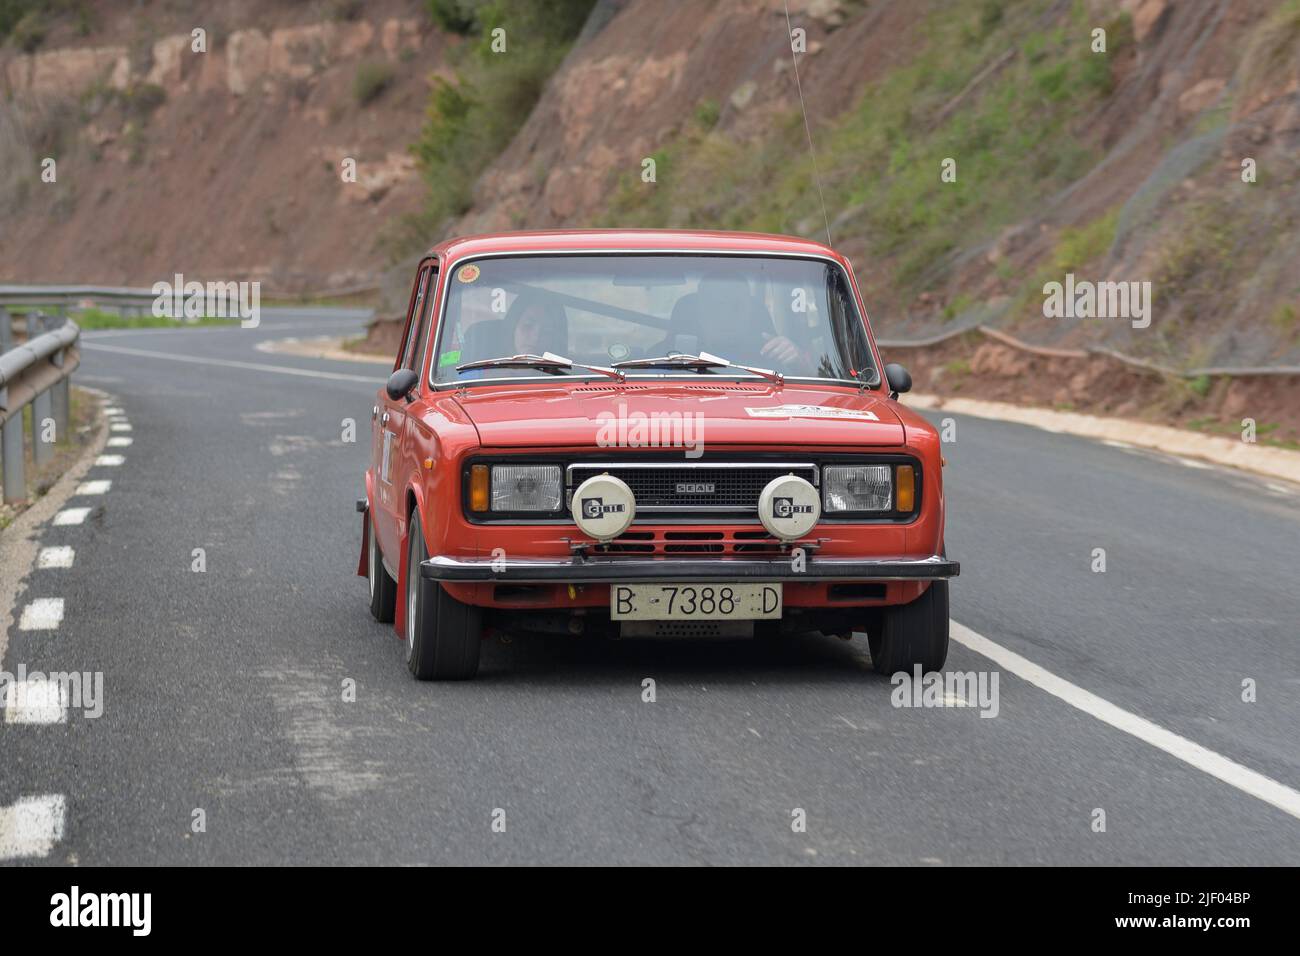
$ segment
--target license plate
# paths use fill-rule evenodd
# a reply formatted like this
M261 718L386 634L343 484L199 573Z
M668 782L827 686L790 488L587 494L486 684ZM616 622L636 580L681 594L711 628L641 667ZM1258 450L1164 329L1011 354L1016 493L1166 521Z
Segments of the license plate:
M759 584L649 584L611 585L611 620L744 620L779 619L782 615L782 585L778 583Z

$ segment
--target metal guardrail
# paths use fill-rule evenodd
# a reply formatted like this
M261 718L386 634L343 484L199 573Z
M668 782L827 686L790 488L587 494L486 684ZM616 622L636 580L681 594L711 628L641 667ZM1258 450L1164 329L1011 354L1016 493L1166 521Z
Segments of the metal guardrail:
M14 346L12 319L4 303L0 300L0 454L3 460L3 501L7 503L25 500L27 495L23 430L23 409L32 405L31 425L33 462L39 467L52 459L54 440L66 433L69 426L70 375L79 365L79 328L74 321L37 314L27 316L27 341Z
M0 308L24 306L51 306L60 314L85 306L109 306L124 312L128 310L136 314L144 314L151 309L158 296L153 289L86 285L0 285ZM379 287L372 283L359 283L351 285L305 293L274 292L262 290L262 299L289 301L318 298L336 298L375 292Z
M109 305L121 311L129 310L141 315L150 308L157 297L153 290L122 287L69 285L65 286L43 285L0 285L0 308L19 306L53 306L56 312L63 314L70 308L75 308L83 304L92 305Z
M1094 346L1081 349L1055 348L1034 345L1020 340L1000 330L984 325L973 325L944 332L924 339L912 340L877 338L877 345L882 349L926 348L970 334L979 335L1016 349L1034 354L1056 358L1083 359L1097 355L1107 357L1133 368L1169 376L1190 379L1210 377L1291 376L1300 375L1300 366L1250 366L1234 367L1222 366L1186 369L1178 369L1126 355L1115 350Z

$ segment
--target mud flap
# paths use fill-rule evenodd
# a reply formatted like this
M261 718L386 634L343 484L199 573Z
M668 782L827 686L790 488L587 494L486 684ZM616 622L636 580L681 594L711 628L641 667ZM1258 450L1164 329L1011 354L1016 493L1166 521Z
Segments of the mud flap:
M361 547L357 575L363 577L368 577L368 550L369 542L368 525L369 515L368 504L365 499L357 499L356 506L361 515Z
M400 544L400 553L398 562L397 597L393 625L397 637L405 643L406 639L405 626L405 619L407 603L406 598L406 577L409 572L408 562L409 543L405 534L399 538ZM411 526L408 522L408 534Z

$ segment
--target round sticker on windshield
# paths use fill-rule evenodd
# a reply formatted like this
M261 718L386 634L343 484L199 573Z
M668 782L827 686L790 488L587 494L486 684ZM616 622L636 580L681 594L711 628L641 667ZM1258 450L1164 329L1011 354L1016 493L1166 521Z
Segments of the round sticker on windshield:
M480 270L478 266L473 264L468 264L459 269L457 276L460 282L465 283L470 283L475 281L480 275Z
M616 343L609 346L607 351L610 358L614 360L621 360L626 358L630 351L627 345Z

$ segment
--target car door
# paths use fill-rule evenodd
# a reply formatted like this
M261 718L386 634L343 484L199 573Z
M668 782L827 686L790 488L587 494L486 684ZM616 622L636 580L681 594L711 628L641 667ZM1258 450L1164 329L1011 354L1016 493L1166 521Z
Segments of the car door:
M381 388L376 406L372 442L372 471L376 493L375 523L376 535L389 570L395 576L400 563L400 538L404 520L404 491L408 477L404 472L400 447L405 428L407 402L403 399L393 400ZM421 263L409 303L402 344L394 363L393 371L403 368L415 368L423 353L420 343L427 336L428 310L436 271L434 260L428 259Z

